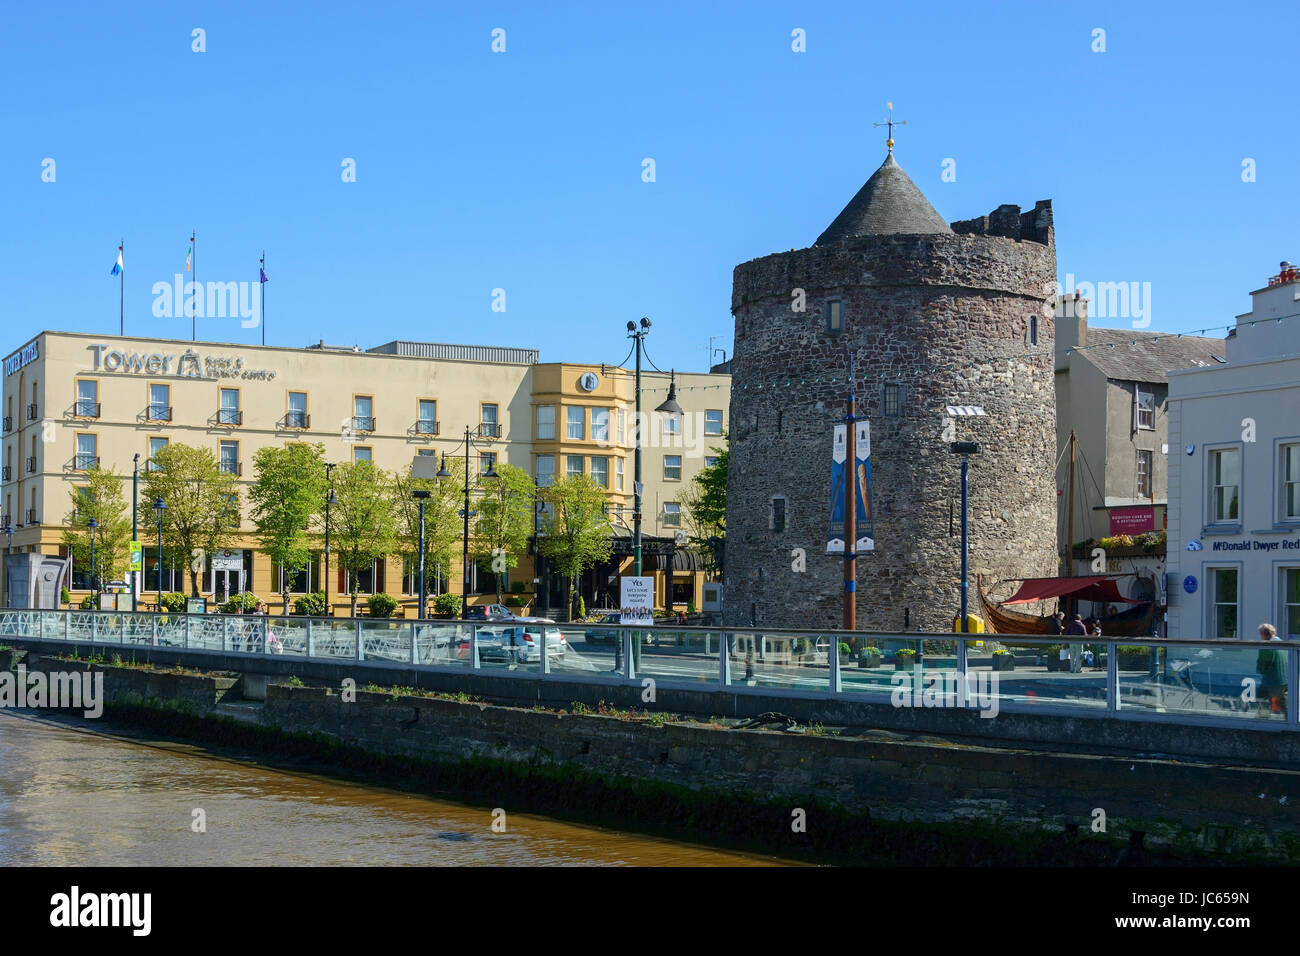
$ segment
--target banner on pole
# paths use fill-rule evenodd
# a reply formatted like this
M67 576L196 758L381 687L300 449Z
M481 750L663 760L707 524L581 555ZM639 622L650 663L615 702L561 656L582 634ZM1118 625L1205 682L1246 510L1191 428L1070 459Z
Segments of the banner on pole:
M143 548L141 542L133 540L130 544L130 557L129 570L137 572L143 571Z
M654 592L654 578L650 576L622 576L620 580L620 602L621 606L620 623L624 625L653 626Z
M870 433L868 420L864 419L855 422L856 489L856 541L855 552L874 551L874 536L871 503ZM834 432L832 463L831 516L826 550L826 554L843 554L845 543L845 494L847 446L847 425L841 422L835 425Z

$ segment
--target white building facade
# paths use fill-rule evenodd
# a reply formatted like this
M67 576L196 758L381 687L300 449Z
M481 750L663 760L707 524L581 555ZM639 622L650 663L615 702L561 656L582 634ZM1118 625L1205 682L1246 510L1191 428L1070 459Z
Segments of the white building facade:
M1169 372L1169 440L1168 585L1170 637L1257 639L1257 625L1272 622L1283 639L1300 639L1300 271L1286 262L1265 288L1252 292L1253 310L1239 317L1226 342L1226 365Z

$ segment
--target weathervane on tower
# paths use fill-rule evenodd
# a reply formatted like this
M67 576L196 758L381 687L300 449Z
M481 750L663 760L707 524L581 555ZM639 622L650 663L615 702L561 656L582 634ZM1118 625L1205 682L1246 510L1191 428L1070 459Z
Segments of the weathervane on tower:
M887 147L891 153L894 145L893 130L893 125L906 125L907 120L895 121L892 116L893 110L893 106L892 102L887 102L887 106L890 112L889 118L886 121L873 123L873 128L877 128L883 125L888 127Z

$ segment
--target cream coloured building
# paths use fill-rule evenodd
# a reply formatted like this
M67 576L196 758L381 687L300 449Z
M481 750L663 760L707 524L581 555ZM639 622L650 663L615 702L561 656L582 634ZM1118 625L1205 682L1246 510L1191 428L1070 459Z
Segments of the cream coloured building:
M24 343L4 360L2 527L13 527L12 552L59 553L71 510L70 490L91 466L111 469L124 478L128 503L136 454L143 472L158 448L171 441L210 448L247 490L257 449L299 440L322 443L329 463L367 458L388 471L407 470L416 455L446 456L453 476L464 466L466 427L471 435L471 470L505 462L527 470L541 483L580 471L607 487L616 548L615 559L584 576L583 591L589 605L617 601L617 575L631 571L624 541L630 537L635 429L635 376L623 368L540 362L537 350L396 341L364 351L320 345L289 348L94 335L45 331ZM731 379L721 374L677 374L675 395L685 415L666 424L660 414L643 419L643 532L647 541L646 573L656 574L660 606L700 607L703 576L690 552L671 544L685 523L680 500L691 479L724 442ZM400 556L390 556L362 578L362 594L382 591L413 603L416 577ZM278 585L245 517L239 539L249 588L276 605ZM146 545L145 595L158 586L156 548L149 548L150 503L140 501L140 537ZM646 371L642 383L643 408L651 410L667 396L669 376ZM202 585L210 598L238 588L224 572L206 571ZM561 601L562 585L542 569L550 585L532 604L544 611ZM532 595L536 570L529 554L510 573ZM348 603L338 596L349 586L334 561L328 588L337 610ZM471 569L471 602L487 601L492 582ZM302 590L324 590L320 560L295 585ZM163 568L163 590L186 590L182 568ZM457 559L439 590L461 591L462 570ZM86 593L89 569L73 568L74 600Z

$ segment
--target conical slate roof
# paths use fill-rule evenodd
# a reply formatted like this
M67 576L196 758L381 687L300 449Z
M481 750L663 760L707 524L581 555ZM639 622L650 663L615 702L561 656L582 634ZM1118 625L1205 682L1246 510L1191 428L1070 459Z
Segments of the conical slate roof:
M891 150L882 164L814 244L818 246L860 236L886 234L951 234L952 230L895 160Z

